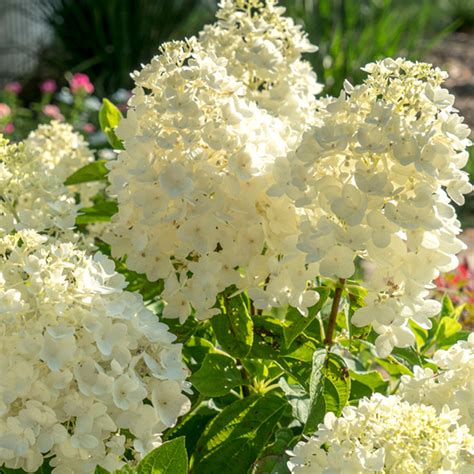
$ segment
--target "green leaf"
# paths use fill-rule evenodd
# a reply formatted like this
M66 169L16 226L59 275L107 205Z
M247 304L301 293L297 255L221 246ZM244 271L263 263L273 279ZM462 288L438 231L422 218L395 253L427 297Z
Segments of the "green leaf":
M97 466L95 470L94 474L110 474L110 472L102 467L101 466Z
M277 360L278 365L295 381L299 384L306 389L309 387L309 383L311 375L311 364L306 362L289 358L284 358L282 357Z
M105 179L107 174L109 171L106 167L106 160L98 160L93 162L86 165L75 172L65 180L65 185L73 185L82 183L87 182L103 180Z
M285 352L286 347L283 334L283 327L282 322L270 316L255 316L253 319L254 330L253 347L252 345L250 356L254 358L275 360L277 357Z
M119 109L107 99L103 99L103 102L99 112L99 120L100 126L102 130L106 136L111 146L115 149L120 150L124 149L123 145L121 141L116 135L114 130L118 125L123 118L121 113Z
M213 419L202 435L193 456L192 473L197 474L205 474L225 472L227 474L241 474L247 472L262 452L288 405L285 399L269 394L264 396L254 395L235 402L223 409L221 413Z
M415 365L423 366L423 359L421 354L416 350L412 347L402 348L395 347L392 352L392 356L397 359L403 364L408 367L412 370Z
M462 325L455 319L450 316L443 316L440 321L435 335L435 339L438 344L442 344L446 340L450 338L460 331L462 330Z
M275 435L275 441L266 447L259 459L252 468L252 474L289 474L287 463L288 457L286 453L289 447L294 445L293 440L294 436L292 430L288 428L284 428L277 431Z
M202 403L200 406L194 409L180 420L177 426L167 430L164 433L164 440L170 440L184 435L187 452L191 453L195 451L196 445L202 433L208 424L219 412L217 409L212 409L207 406L207 403Z
M343 358L333 353L326 353L324 349L315 352L313 360L313 366L310 384L310 409L307 421L304 427L304 434L312 434L317 428L318 424L323 421L324 415L328 412L333 412L336 416L340 416L343 408L348 403L351 387L351 383L348 368Z
M455 308L452 301L448 295L443 296L442 307L440 314L441 317L447 316L451 316L452 314L455 310Z
M196 369L192 366L200 366L203 362L206 356L211 352L215 351L214 345L206 339L196 336L191 336L186 342L183 348L183 354L187 365L193 367L193 371ZM173 335L175 332L172 328Z
M114 471L114 473L112 474L137 474L137 469L138 468L127 465L124 465L120 470Z
M297 336L301 334L310 324L314 319L325 303L330 293L330 289L325 287L321 287L316 290L320 296L319 302L309 309L308 316L304 317L296 308L290 307L287 312L285 318L283 332L287 348L291 345Z
M213 317L211 321L217 339L222 348L231 355L237 358L243 358L249 353L253 343L253 324L251 316L250 316L242 294L239 294L230 299L223 296L221 306L222 313Z
M187 474L188 470L188 462L184 437L180 437L164 443L159 447L147 455L140 463L137 468L137 474Z
M459 331L457 332L451 336L437 343L437 349L447 349L458 342L459 341L463 340L467 340L471 332L469 331Z
M92 207L80 209L79 214L76 219L76 225L87 224L95 222L105 222L109 221L113 215L117 213L118 209L117 203L114 201L102 201L97 203Z
M385 359L379 358L375 358L375 362L385 369L391 376L395 377L399 377L402 375L413 375L412 371L405 365L392 355Z
M417 350L420 351L424 346L429 338L429 331L421 327L415 322L411 320L410 319L409 324L409 325L415 336Z
M279 380L279 384L292 408L292 416L303 424L305 424L308 418L310 399L307 392L301 385L297 384L289 384L283 377Z
M357 400L365 396L370 396L375 392L386 393L388 386L388 381L384 380L379 372L374 370L367 372L362 372L350 370L349 372L351 379L351 385L350 400Z
M241 374L236 365L234 359L223 354L211 353L206 355L201 367L196 373L191 376L190 381L203 396L208 397L217 397L226 395L232 388L243 384L243 380Z

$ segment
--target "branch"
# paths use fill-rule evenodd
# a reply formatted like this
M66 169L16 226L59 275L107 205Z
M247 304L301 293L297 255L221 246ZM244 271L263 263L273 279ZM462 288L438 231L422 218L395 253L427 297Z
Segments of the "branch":
M335 327L336 321L337 316L342 295L342 293L345 283L345 279L340 278L339 283L336 287L333 301L327 329L326 336L323 342L330 347L333 343L333 335Z

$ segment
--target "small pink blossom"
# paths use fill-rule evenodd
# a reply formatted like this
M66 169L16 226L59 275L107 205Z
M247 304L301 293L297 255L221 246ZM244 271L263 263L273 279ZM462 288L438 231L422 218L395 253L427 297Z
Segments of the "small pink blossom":
M80 90L84 90L86 93L91 94L94 92L94 87L89 78L86 74L76 73L71 79L69 83L72 93L76 93L80 91Z
M0 103L0 119L9 116L11 113L11 109L8 105L4 103Z
M43 81L40 86L40 88L41 92L46 93L54 93L57 89L57 85L56 81L52 79L48 79L48 80Z
M22 90L22 85L18 82L14 81L16 82L11 82L6 84L4 88L5 91L11 92L17 94L19 94Z
M64 120L64 116L62 115L58 106L49 104L43 106L42 110L44 114L56 120L60 121Z
M91 123L86 123L85 125L84 123L83 130L84 132L89 134L94 132L96 129L96 127Z
M12 123L7 123L4 127L4 133L7 134L12 134L15 130L14 124Z

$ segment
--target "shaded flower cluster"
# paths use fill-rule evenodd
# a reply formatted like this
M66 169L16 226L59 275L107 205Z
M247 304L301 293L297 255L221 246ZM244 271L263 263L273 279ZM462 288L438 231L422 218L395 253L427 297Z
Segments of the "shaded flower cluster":
M433 407L415 403L411 404L396 396L386 396L375 394L369 399L362 399L357 407L345 407L342 415L339 419L332 413L328 413L314 436L297 444L292 453L288 465L290 471L295 474L312 473L412 473L467 473L471 471L471 463L474 452L474 439L465 425L459 425L457 411L444 408L438 414Z
M72 238L73 234L71 230L74 226L78 209L91 205L91 199L104 185L96 183L87 183L73 187L65 187L64 182L73 172L94 160L94 156L83 137L73 130L70 125L53 121L51 124L41 125L20 144L11 144L2 139L0 143L0 186L1 190L0 211L0 233L7 233L15 229L31 228L39 232L47 232L57 235L61 234L66 238ZM80 201L76 202L76 193L80 193Z
M2 376L0 383L0 464L34 473L48 457L54 472L91 473L99 464L112 472L123 464L122 457L126 448L133 447L139 457L161 443L160 433L176 422L177 417L189 407L189 401L182 393L187 373L181 359L181 345L173 343L175 338L153 313L145 308L140 294L124 291L125 278L115 272L113 263L100 253L92 257L75 248L74 244L53 241L30 230L24 230L0 239L0 365ZM132 435L129 439L121 432L124 428Z

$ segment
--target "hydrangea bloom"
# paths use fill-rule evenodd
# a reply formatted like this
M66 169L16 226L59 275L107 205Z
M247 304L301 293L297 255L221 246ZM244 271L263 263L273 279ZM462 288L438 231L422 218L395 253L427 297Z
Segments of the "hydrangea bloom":
M68 187L64 186L64 181L75 171L92 161L94 157L86 142L69 124L54 121L49 124L41 125L27 137L25 141L17 145L10 144L5 140L0 140L0 186L2 198L0 202L0 233L9 232L13 229L31 228L41 232L45 231L73 238L72 233L68 231L73 227L78 209L91 205L91 199L104 185L94 182ZM80 204L76 203L75 193L80 193Z
M206 51L212 51L216 56L227 59L226 70L246 86L247 97L272 114L284 120L287 125L295 131L303 131L311 121L316 104L315 97L322 89L309 62L300 59L302 54L315 52L318 48L310 43L299 25L295 25L291 18L283 16L285 8L278 6L276 0L221 0L216 16L218 20L215 24L205 26L199 37Z
M62 183L72 174L82 167L94 161L94 156L83 136L73 130L73 127L67 123L61 123L57 121L52 121L51 123L41 125L35 130L29 134L25 141L25 152L30 156L35 157L39 157L39 163L43 168L45 173L50 174L50 179L54 179ZM95 196L104 186L99 182L90 182L77 186L67 187L73 193L80 193L81 204L84 208L92 205L91 198Z
M126 256L128 268L146 274L150 281L164 279L165 316L186 319L193 308L200 319L208 318L217 311L214 307L217 294L231 285L248 290L256 302L257 307L293 305L303 312L316 301L317 293L305 290L312 273L306 268L303 253L296 249L294 237L297 233L295 208L287 197L270 197L265 193L273 182L272 169L275 157L286 156L288 128L278 119L248 100L245 85L227 72L227 61L207 52L195 38L186 42L166 43L161 50L161 54L134 76L136 85L127 116L116 130L126 149L109 165L110 194L118 196L119 212L113 219L112 233L107 238L115 257Z
M92 473L98 464L111 471L120 467L124 450L131 445L140 454L144 454L161 442L159 433L176 422L177 417L188 408L189 401L182 393L187 373L181 359L181 345L173 343L175 338L153 313L146 309L140 295L122 290L126 284L123 277L114 271L113 263L100 253L91 258L70 243L51 242L35 232L25 230L0 239L0 365L2 376L0 380L0 465L32 472L37 470L45 458L50 457L54 472L69 473ZM120 429L127 429L134 439L126 439Z
M432 358L439 368L436 373L430 368L422 368L417 365L414 369L414 376L403 375L399 389L399 395L410 402L422 403L433 406L440 412L445 405L458 410L460 415L460 422L467 425L474 435L474 407L473 402L474 396L474 333L470 333L468 341L460 341L448 349L436 351Z
M74 226L76 212L79 207L76 203L73 195L50 171L46 172L41 161L41 156L30 155L25 152L25 143L11 144L6 140L0 137L0 187L1 191L0 210L0 234L10 232L14 229L31 228L41 231L49 230L53 233L66 231Z
M415 63L402 59L388 59L365 66L369 76L362 85L354 87L347 83L339 98L328 99L318 114L319 124L305 133L301 146L286 158L279 158L274 168L277 182L269 191L272 196L289 196L300 210L298 248L305 253L307 263L316 262L321 275L328 277L349 278L355 271L354 258L359 257L372 263L375 269L365 285L368 290L366 305L355 313L352 321L357 327L371 324L379 335L375 343L380 356L387 356L394 347L407 347L415 341L408 324L410 318L426 329L432 326L429 318L440 311L439 303L426 297L434 279L443 271L448 271L458 266L455 254L465 246L456 236L461 230L450 199L461 205L464 201L463 195L471 190L466 173L460 170L468 160L469 130L452 105L455 98L440 86L447 74L424 63Z
M474 453L474 439L465 425L460 426L457 422L457 411L445 408L439 413L432 407L421 404L411 404L395 396L386 397L380 394L375 394L369 399L362 399L357 407L345 407L342 416L337 419L333 413L328 413L314 436L297 444L292 453L288 465L291 472L296 474L311 473L352 473L466 473L471 472L470 463L471 457Z

